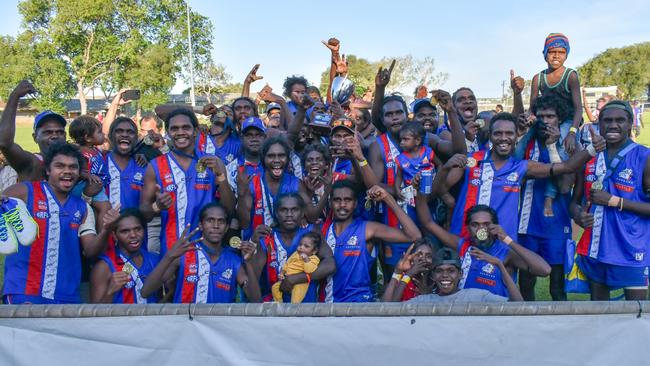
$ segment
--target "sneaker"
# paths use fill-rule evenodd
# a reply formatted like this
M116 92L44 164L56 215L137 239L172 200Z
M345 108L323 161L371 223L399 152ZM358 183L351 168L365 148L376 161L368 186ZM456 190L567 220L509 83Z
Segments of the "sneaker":
M8 227L12 229L19 244L26 246L31 245L36 238L38 233L38 227L35 221L31 216L25 204L22 200L14 198L8 198L1 206L2 216Z
M0 215L0 254L7 255L15 253L18 251L18 242L12 228L7 223L2 215Z

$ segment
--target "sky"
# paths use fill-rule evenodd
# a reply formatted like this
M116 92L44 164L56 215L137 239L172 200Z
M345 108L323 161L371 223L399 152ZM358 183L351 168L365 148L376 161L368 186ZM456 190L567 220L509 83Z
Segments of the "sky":
M449 79L441 88L451 91L463 86L471 87L479 98L502 97L502 81L509 80L509 69L528 79L547 66L541 54L545 37L552 32L562 32L570 39L571 49L565 65L576 68L605 49L620 47L650 40L650 28L647 24L650 5L644 0L605 1L563 1L552 7L550 1L440 1L422 0L388 3L366 0L297 1L293 0L272 2L207 0L188 0L192 9L210 18L213 25L213 58L215 62L224 65L235 81L242 81L255 63L261 64L258 74L265 78L252 86L252 92L261 89L266 81L279 93L285 77L293 74L304 75L312 83L319 84L321 72L329 66L329 51L319 42L334 36L341 41L341 53L353 54L375 62L383 57L411 55L421 58L429 56L435 58L436 72L449 73ZM15 0L5 0L0 23L0 34L17 35L20 31L20 19ZM184 85L178 83L174 90L182 90Z

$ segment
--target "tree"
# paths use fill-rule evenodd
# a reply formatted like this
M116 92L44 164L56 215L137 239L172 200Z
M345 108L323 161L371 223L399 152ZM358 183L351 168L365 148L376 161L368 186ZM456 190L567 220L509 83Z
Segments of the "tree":
M223 93L226 86L231 83L232 76L228 73L226 71L224 66L220 64L215 64L211 61L196 70L195 79L195 86L196 92L204 95L206 99L211 100L211 97L216 94Z
M68 71L64 62L55 56L55 51L51 44L44 42L39 42L31 39L32 33L25 32L17 39L8 36L0 38L0 100L6 100L9 94L21 80L28 79L38 86L38 93L35 100L30 100L30 104L38 109L49 109L59 112L64 112L63 102L72 94L73 89L68 76Z
M430 88L434 88L442 86L448 80L448 73L435 73L435 63L433 57L426 57L422 59L416 58L410 55L394 58L387 57L377 62L370 62L364 58L360 58L354 55L346 55L349 66L348 78L354 82L357 95L362 95L368 87L374 89L375 77L379 66L388 67L393 59L397 60L389 86L391 90L399 92L405 95L412 95L417 85L426 85ZM323 93L327 90L329 78L329 67L322 73L320 89Z
M70 74L70 82L74 84L81 103L82 113L86 113L86 95L92 88L99 87L107 93L126 86L140 90L144 93L143 104L147 103L147 95L152 94L152 99L159 99L160 94L167 91L174 85L176 76L183 76L183 67L188 65L186 37L187 33L185 0L158 1L154 0L125 1L105 0L27 0L19 3L19 10L24 19L25 31L31 33L35 42L44 42L52 45L56 59L63 61ZM205 16L192 12L191 17L194 58L195 64L205 63L209 58L211 46L212 25ZM144 81L132 78L128 74L144 74L143 69L160 73L169 70L171 77L157 76ZM151 63L161 67L159 71L151 69ZM156 57L153 61L141 60L145 57Z
M645 94L650 87L650 42L646 42L625 47L608 49L589 60L585 64L578 68L579 75L583 86L600 86L615 85L619 87L624 94L623 98L632 99L638 98Z
M426 85L430 90L440 88L448 80L449 74L441 72L435 73L435 62L433 58L428 56L422 59L414 58L411 54L399 57L386 57L379 61L378 66L388 67L394 58L397 60L395 68L393 71L389 87L393 90L409 96L413 95L416 87L422 85Z
M348 62L348 73L347 77L354 83L357 95L362 95L365 90L369 87L374 87L374 78L377 70L374 65L364 58L360 58L354 55L345 55ZM329 85L329 77L330 69L329 67L322 73L321 77L320 90L324 96Z

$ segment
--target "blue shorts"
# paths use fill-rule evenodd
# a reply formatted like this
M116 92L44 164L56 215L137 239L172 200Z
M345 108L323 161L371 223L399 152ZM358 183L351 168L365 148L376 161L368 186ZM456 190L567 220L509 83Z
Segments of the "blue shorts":
M63 304L76 303L74 302L66 302L57 300L49 299L39 296L28 295L18 294L11 294L9 295L5 295L2 297L4 305L5 304L11 305L14 304Z
M566 248L566 239L549 239L537 236L529 235L519 235L520 244L526 248L538 254L550 265L555 265L564 264Z
M577 259L577 263L579 267L590 281L605 285L612 288L629 288L633 287L648 288L648 267L640 267L622 266L603 263L592 258L579 255Z

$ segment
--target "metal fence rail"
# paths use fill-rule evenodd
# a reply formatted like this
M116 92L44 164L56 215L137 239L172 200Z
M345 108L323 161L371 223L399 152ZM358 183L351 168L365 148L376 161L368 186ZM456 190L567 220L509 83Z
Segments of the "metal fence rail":
M542 302L489 304L483 303L427 304L388 303L342 304L279 304L275 303L255 304L168 304L133 305L98 304L66 305L0 305L0 318L69 318L102 317L152 316L169 315L212 316L257 317L389 317L412 316L524 316L547 315L588 315L621 314L641 314L650 312L650 301L631 301L597 302L577 301L573 302Z

